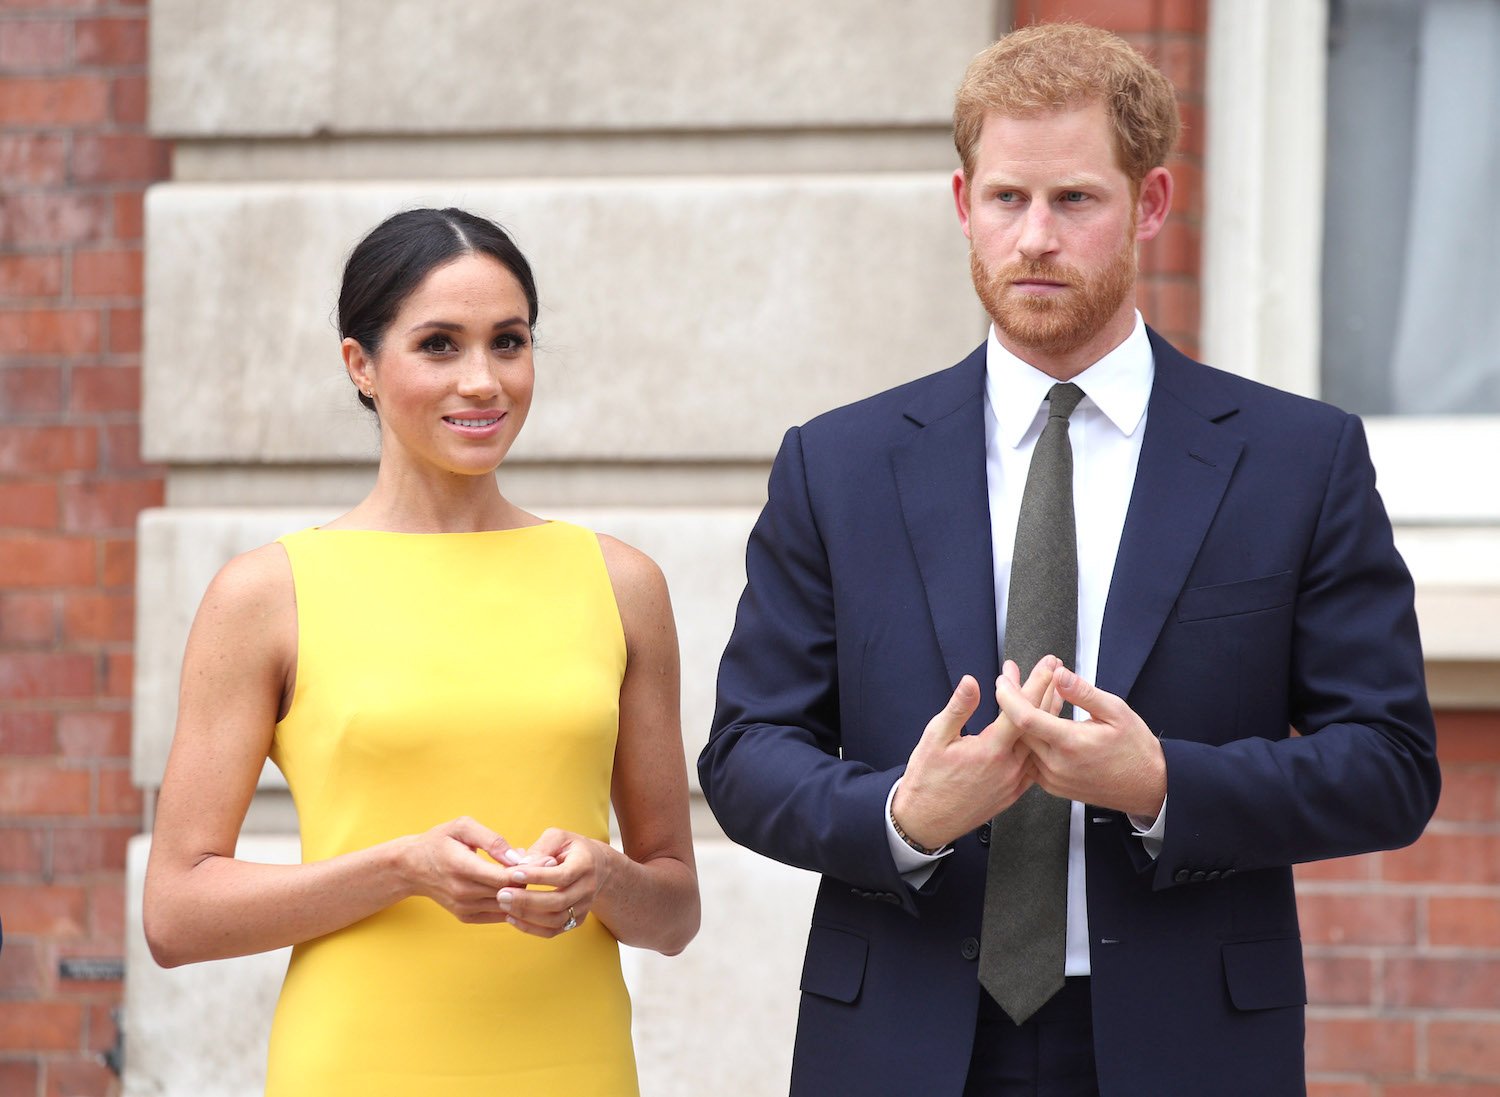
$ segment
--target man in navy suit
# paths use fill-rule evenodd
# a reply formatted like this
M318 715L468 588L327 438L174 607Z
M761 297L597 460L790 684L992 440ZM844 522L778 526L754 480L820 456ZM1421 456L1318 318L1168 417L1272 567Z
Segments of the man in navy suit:
M1395 548L1357 418L1192 362L1146 327L1133 305L1137 247L1162 229L1174 188L1164 164L1180 125L1169 82L1117 37L1085 26L1034 26L1010 34L976 57L957 96L953 191L979 297L993 320L989 340L956 366L819 417L786 433L747 552L747 585L720 671L717 715L699 765L704 793L730 838L822 877L806 951L791 1092L804 1095L1274 1097L1303 1094L1304 979L1291 865L1412 843L1433 812L1440 783L1409 576ZM1023 484L1060 381L1076 384L1083 396L1063 423L1071 448L1078 612L1071 661L1001 662ZM1055 984L1039 1007L1000 1006L1010 975L985 976L988 905L1003 922L1016 898L996 873L986 897L992 843L1015 862L1055 868L1057 903L1039 922L1058 938ZM1024 795L1058 797L1063 846L1010 849L1005 812Z

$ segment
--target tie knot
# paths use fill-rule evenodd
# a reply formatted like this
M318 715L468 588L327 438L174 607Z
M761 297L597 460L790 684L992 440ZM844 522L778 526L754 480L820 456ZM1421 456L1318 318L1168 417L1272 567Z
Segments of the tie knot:
M1055 384L1049 391L1049 417L1068 420L1085 394L1077 385L1070 382Z

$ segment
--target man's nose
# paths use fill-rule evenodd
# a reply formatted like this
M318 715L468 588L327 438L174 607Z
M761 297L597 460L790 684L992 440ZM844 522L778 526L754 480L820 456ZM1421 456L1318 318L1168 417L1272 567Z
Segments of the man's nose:
M1032 202L1026 211L1017 243L1017 249L1026 259L1036 259L1056 251L1056 222L1049 205L1044 202Z

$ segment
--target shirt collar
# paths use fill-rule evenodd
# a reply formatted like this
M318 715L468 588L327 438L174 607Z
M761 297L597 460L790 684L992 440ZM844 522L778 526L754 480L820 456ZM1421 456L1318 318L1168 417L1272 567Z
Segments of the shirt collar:
M1132 436L1144 417L1154 377L1154 359L1143 319L1137 310L1132 331L1124 341L1073 379L1085 393L1085 403L1092 403L1124 436ZM1000 344L992 325L987 340L986 395L997 422L999 442L1013 448L1019 445L1056 380L1017 357Z

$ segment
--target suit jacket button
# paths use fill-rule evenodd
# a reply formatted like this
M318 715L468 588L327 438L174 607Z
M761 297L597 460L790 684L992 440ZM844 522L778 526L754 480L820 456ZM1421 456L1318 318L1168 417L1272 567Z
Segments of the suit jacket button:
M851 887L851 893L860 898L871 898L871 893L869 890L856 887Z
M1222 871L1221 876L1223 878L1228 878L1234 875L1236 871L1234 868L1227 868Z
M1180 869L1175 873L1174 878L1175 882L1180 883L1185 883L1189 881L1190 877L1190 872L1186 869Z
M894 893L883 892L879 894L880 900L886 903L894 905L899 905L901 901L900 897Z
M1206 873L1201 870L1191 872L1190 880L1195 883L1204 881L1206 877Z
M1221 876L1221 872L1218 870L1210 870L1206 875L1206 879L1209 881L1213 881L1218 880Z
M978 829L978 839L981 845L990 845L992 828L990 823L984 823Z
M965 960L976 960L980 951L979 941L973 937L965 937L961 944L961 954Z

